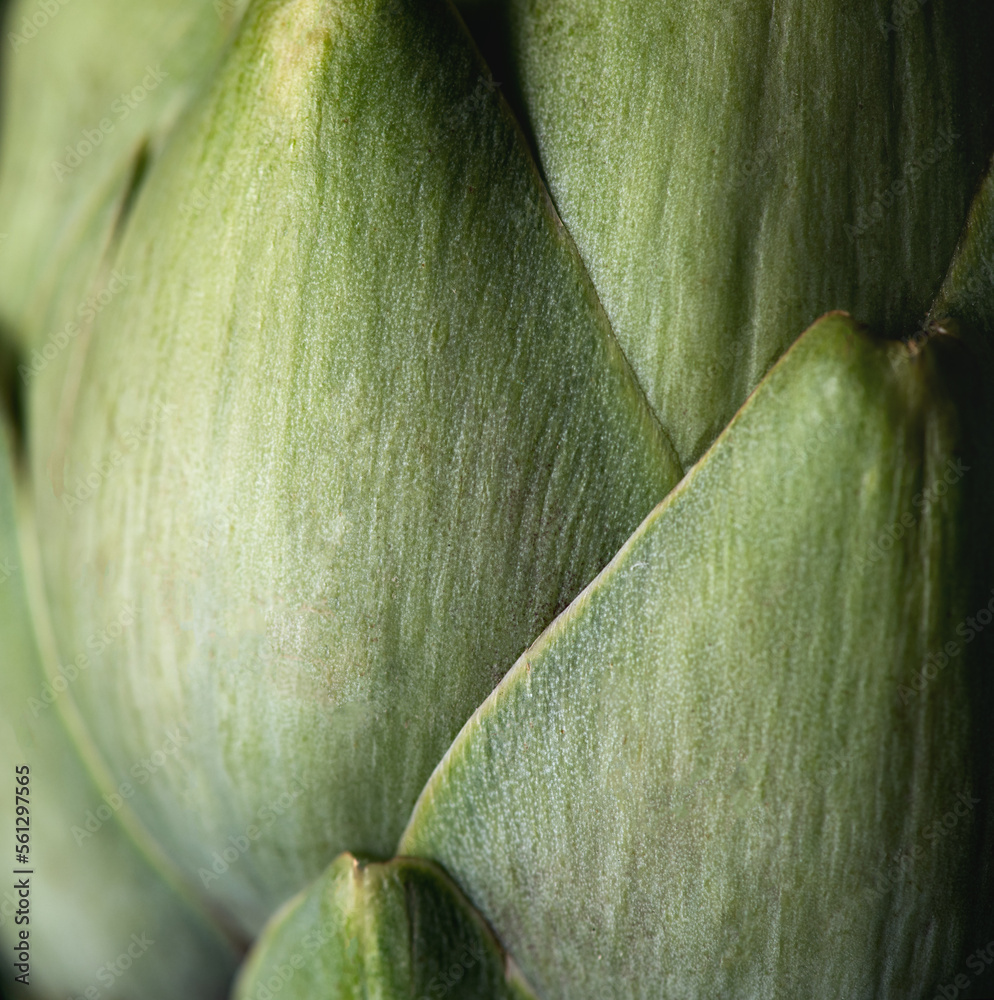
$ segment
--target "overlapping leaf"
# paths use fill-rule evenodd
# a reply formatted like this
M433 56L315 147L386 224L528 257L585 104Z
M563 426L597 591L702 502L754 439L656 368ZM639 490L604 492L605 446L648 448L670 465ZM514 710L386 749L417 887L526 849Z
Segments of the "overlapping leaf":
M217 77L150 168L119 247L106 265L129 279L66 354L31 381L31 450L49 593L63 664L86 652L91 665L71 689L97 749L114 774L123 775L181 725L190 736L184 763L165 761L162 782L134 808L172 854L250 930L344 849L389 856L425 780L465 720L520 652L606 562L682 472L616 344L572 242L560 227L515 124L451 10L440 3L271 1L253 4Z
M459 1000L535 1000L533 994L483 922L439 868L419 859L399 859L383 864L361 864L347 853L336 860L312 886L284 907L268 925L239 978L234 1000L265 1000L278 994L290 1000L359 1000L402 997Z
M994 168L991 168L977 191L961 235L957 250L929 315L933 323L941 323L950 318L956 321L978 355L986 362L987 382L994 387Z
M994 149L994 78L986 71L994 14L985 1L894 4L889 1L804 3L636 2L632 0L510 0L502 6L510 26L510 56L552 195L584 258L623 347L685 465L701 454L794 336L826 310L844 309L887 336L902 337L919 328L946 272L972 196Z
M769 375L718 442L597 578L523 657L465 727L426 787L398 851L435 859L462 886L543 997L910 998L932 996L936 985L960 970L964 952L989 940L990 830L990 685L978 656L994 607L994 579L985 576L969 374L957 347L941 336L917 351L872 342L841 314L812 327Z

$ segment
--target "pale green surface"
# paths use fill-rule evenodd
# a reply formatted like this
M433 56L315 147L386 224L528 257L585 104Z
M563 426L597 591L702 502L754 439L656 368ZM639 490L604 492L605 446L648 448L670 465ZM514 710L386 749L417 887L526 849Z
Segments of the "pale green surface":
M637 531L609 566L525 654L465 727L427 785L397 852L433 858L460 884L545 1000L557 998L825 998L913 1000L961 970L961 950L989 940L977 911L991 887L977 826L991 802L981 776L989 761L990 700L975 677L977 647L956 630L990 600L992 582L976 572L976 471L967 471L932 504L916 505L915 496L944 477L950 456L973 462L957 409L972 403L960 350L942 338L908 360L899 346L877 347L837 314L811 328L777 366L714 447ZM956 657L918 694L911 687L915 674L946 641L956 643ZM981 800L942 838L927 835L967 789ZM911 872L874 895L875 876L919 845Z
M912 333L921 323L946 271L972 195L994 148L994 78L989 69L994 10L986 0L933 0L899 15L890 0L754 0L730 5L722 0L507 0L515 74L553 198L588 267L622 346L686 466L700 455L798 332L827 310L842 309L892 338ZM958 135L949 149L940 137L944 128Z
M0 289L0 325L7 326L26 349L44 343L55 330L44 323L48 297L63 292L64 268L76 266L80 254L98 257L113 228L114 212L100 231L81 241L80 235L109 202L120 207L144 152L153 159L168 127L206 77L246 0L20 0L9 5L3 22L2 141L0 145ZM65 147L88 141L85 132L103 136L73 168ZM41 24L32 38L23 34L24 21L35 17ZM149 89L132 93L147 78ZM67 172L53 168L55 162L71 167Z
M0 752L0 773L3 781L0 814L5 843L5 874L0 891L0 939L3 945L4 990L12 997L60 997L80 995L90 987L109 1000L172 998L189 995L204 999L224 997L238 956L188 894L182 895L138 848L120 822L128 806L97 822L93 834L85 830L86 814L107 808L101 792L81 763L54 706L32 711L29 700L39 696L44 682L39 650L33 634L26 581L33 568L29 544L22 547L14 524L15 500L6 425L0 425ZM31 985L23 988L7 978L17 931L8 897L17 878L9 872L15 861L15 766L30 766L30 923ZM105 967L132 946L131 967L114 974ZM149 947L139 950L131 935L142 936ZM29 519L20 532L26 540L31 528Z
M382 864L363 865L346 853L337 859L315 883L280 910L266 927L239 977L232 1000L268 1000L277 993L288 1000L438 1000L534 1000L533 994L504 955L493 935L449 880L436 867L421 859L398 859Z
M682 474L616 343L574 247L553 213L519 134L450 10L440 4L298 2L255 4L211 88L178 127L139 195L118 252L106 262L135 278L29 387L32 467L53 618L63 663L84 652L92 664L71 689L99 757L120 776L182 724L191 735L182 759L166 761L155 795L135 808L169 853L251 932L344 849L389 857L427 777L461 726L523 649L599 570ZM100 637L131 601L139 611L111 642ZM94 495L66 503L86 475L94 476ZM229 866L213 859L257 830Z

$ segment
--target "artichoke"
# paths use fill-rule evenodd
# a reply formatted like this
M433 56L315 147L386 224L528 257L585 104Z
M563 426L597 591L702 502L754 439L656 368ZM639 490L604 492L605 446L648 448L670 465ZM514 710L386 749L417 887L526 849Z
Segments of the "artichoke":
M16 0L6 11L0 170L0 610L5 822L13 873L0 910L8 986L53 997L414 998L919 998L983 995L994 954L994 761L987 732L994 703L994 455L987 431L994 416L994 78L984 71L994 20L987 3L757 2L738 7L617 0L224 0Z

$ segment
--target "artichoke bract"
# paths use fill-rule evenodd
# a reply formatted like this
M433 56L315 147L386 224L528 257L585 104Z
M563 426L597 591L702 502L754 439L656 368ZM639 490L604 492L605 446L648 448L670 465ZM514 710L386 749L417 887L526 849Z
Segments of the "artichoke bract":
M674 4L665 0L506 0L511 62L551 194L591 273L620 342L685 465L696 461L799 331L830 309L844 309L883 335L902 338L919 327L946 272L971 201L994 148L994 78L987 70L994 12L987 3L894 4L889 0L728 4L706 0Z
M109 773L121 779L180 727L190 741L129 806L190 879L251 931L344 850L389 858L423 784L464 721L528 644L599 570L683 472L618 347L576 250L554 213L519 131L455 14L443 4L269 0L250 7L216 75L151 164L106 270L129 280L65 357L30 383L30 446L46 579L61 667L79 666L67 691Z
M958 245L943 283L931 308L930 317L934 323L950 317L959 325L963 336L986 367L987 385L994 376L994 267L994 165L992 163L975 196Z
M242 970L233 996L238 1000L269 1000L278 993L290 1000L324 997L358 1000L368 997L450 997L454 1000L535 1000L535 996L489 930L442 871L422 859L396 859L384 864L362 864L348 853L337 859L318 880L274 916Z
M872 341L844 315L830 315L808 330L772 371L708 453L630 539L606 569L526 653L466 725L427 785L397 852L432 858L463 888L543 997L929 998L991 930L990 686L982 634L994 608L994 583L980 538L984 524L969 362L949 337L936 336L917 351Z
M464 0L470 26L443 0L13 0L4 27L0 168L0 756L7 774L31 775L31 901L0 891L0 938L44 995L129 1000L135 996L450 1000L959 999L994 960L994 516L994 76L987 72L994 4L763 0L731 7L709 0ZM9 921L14 906L32 907L27 937ZM0 818L15 830L12 796Z
M239 958L239 949L221 933L215 919L131 819L125 804L128 790L108 789L91 770L56 708L32 710L46 682L41 648L51 644L35 638L35 625L44 617L39 594L37 543L28 503L16 495L7 421L0 416L0 697L4 717L0 727L0 764L8 782L17 774L25 781L15 787L27 804L26 828L14 823L18 813L13 786L1 797L0 818L10 838L10 860L20 848L19 870L0 891L0 939L3 943L5 982L50 996L102 995L168 998L180 993L221 999ZM18 946L27 942L26 961L11 963ZM27 834L14 842L14 832Z

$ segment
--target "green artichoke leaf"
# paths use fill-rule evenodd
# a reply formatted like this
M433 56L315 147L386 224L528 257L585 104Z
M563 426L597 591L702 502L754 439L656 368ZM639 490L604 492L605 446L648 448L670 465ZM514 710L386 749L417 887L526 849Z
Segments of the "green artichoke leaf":
M391 1000L402 997L429 1000L444 996L454 1000L534 1000L534 995L489 929L442 871L426 860L397 858L385 863L361 863L350 854L343 854L310 886L284 905L268 923L238 978L232 1000L269 1000L278 994L288 1000L311 1000L317 996L331 1000Z
M976 194L961 235L957 250L931 310L930 320L940 323L950 317L961 324L962 334L980 355L994 355L994 164L992 164ZM926 335L919 331L918 339Z
M173 858L252 934L278 904L318 876L342 850L389 858L425 782L460 728L522 651L595 575L683 473L624 357L575 248L556 216L519 130L453 10L440 2L270 0L251 5L217 74L173 131L140 190L108 268L130 278L65 355L29 382L30 447L47 587L61 662L87 661L66 695L81 712L93 753L119 779L156 751L177 726L190 740L133 802L135 812Z
M48 297L61 291L63 270L81 256L98 256L129 196L181 108L204 82L246 0L86 0L14 0L4 18L3 98L0 110L5 132L0 149L0 321L27 351L57 342L66 322L79 322L92 303L77 298L68 319L56 326L45 325ZM108 201L117 207L90 241L81 241L80 232L91 228L95 216L105 216Z
M100 786L78 755L57 707L44 701L45 675L33 627L37 597L37 558L30 507L17 495L6 426L0 426L0 699L0 759L5 786L0 797L0 819L9 841L5 861L7 870L0 893L0 939L3 945L4 988L14 995L171 998L179 995L224 998L237 966L239 952L193 892L151 853L128 819L128 800L139 784L135 780L113 789ZM26 939L26 964L19 960Z
M973 394L962 346L938 335L918 351L869 339L845 314L830 314L807 331L768 375L716 443L598 576L522 657L466 725L425 787L397 853L434 859L462 887L542 997L649 998L919 998L956 971L967 949L988 942L991 851L981 832L990 821L989 682L979 674L977 637L992 620L994 582L977 563L976 430L966 417Z
M915 348L936 328L953 330L968 344L978 359L986 390L983 401L986 427L994 426L994 162L976 194L964 227L956 253L930 312L929 321L909 338L910 347ZM989 434L984 437L980 464L988 484L986 488L988 524L994 524L994 442ZM988 564L994 578L994 532L989 532L977 542L988 545ZM994 663L994 640L988 646L988 662Z
M700 456L796 334L828 310L843 309L895 340L921 324L948 266L974 190L994 149L994 76L987 72L994 11L985 1L894 5L890 0L727 4L708 0L676 4L663 0L508 0L503 5L510 35L511 90L520 92L552 198L585 260L620 342L686 467Z

